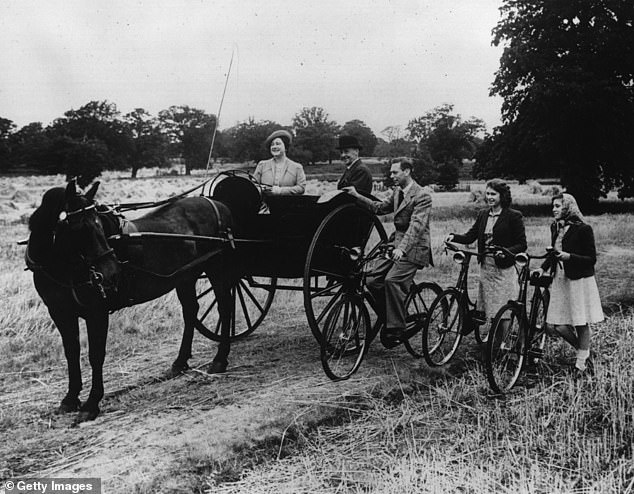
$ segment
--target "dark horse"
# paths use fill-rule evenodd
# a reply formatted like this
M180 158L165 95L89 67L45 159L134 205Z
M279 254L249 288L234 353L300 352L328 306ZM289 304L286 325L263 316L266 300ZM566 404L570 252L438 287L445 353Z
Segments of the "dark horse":
M120 232L118 218L107 207L95 205L94 197L99 184L95 183L85 195L77 191L75 182L71 181L66 188L52 188L45 193L41 204L29 220L30 234L26 257L28 267L33 271L34 283L62 337L69 375L69 388L58 409L60 413L79 411L77 422L95 419L99 413L99 403L104 394L102 370L105 356L110 311L155 299L176 288L184 319L184 331L178 356L172 365L173 373L187 370L198 309L195 285L197 278L204 272L212 282L222 323L219 347L209 372L225 372L230 348L229 327L232 304L230 290L236 276L231 271L231 250L223 240L232 220L230 211L223 203L204 197L181 198L129 223L131 231L203 236L219 238L217 242L160 239L139 243L122 242L113 249L107 238ZM86 321L89 346L89 359L92 370L92 386L87 400L82 405L79 400L82 383L80 364L79 317Z

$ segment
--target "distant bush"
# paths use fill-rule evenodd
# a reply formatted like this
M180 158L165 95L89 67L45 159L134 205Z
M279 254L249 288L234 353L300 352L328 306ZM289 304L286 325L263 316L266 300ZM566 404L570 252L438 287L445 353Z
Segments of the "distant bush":
M544 196L552 197L561 193L561 189L559 185L554 185L552 186L546 187L541 190L541 194Z
M484 191L480 190L471 190L469 196L469 202L477 204L484 204L485 202L485 195Z
M534 180L529 180L526 185L528 186L529 193L534 194L542 194L543 190L541 185L538 181Z

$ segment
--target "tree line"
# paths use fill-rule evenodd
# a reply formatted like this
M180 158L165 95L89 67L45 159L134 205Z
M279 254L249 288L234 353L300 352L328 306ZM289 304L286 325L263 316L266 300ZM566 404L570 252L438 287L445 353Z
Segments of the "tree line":
M474 178L502 177L520 179L557 177L582 205L592 204L615 188L621 198L634 196L634 147L630 144L634 131L634 2L627 0L502 0L501 19L493 31L492 44L504 48L489 94L502 97L502 124L488 134L480 118L462 119L448 103L410 120L406 126L387 126L377 137L362 120L352 120L339 127L322 107L303 108L287 127L271 121L248 120L217 134L217 143L211 157L240 161L256 161L269 155L261 144L272 129L287 128L297 136L289 155L306 165L333 159L337 134L357 135L364 149L362 155L383 157L412 156L419 183L438 183L449 189L455 185L463 158L474 158ZM121 116L113 103L92 101L78 110L70 110L46 128L36 122L17 130L12 121L0 117L0 172L22 167L45 173L77 174L86 170L131 168L133 177L140 167L165 165L168 159L181 156L188 170L206 166L217 117L187 106L173 106L153 117L141 108Z
M78 109L69 111L46 127L36 121L19 129L9 120L0 117L0 172L26 172L78 176L81 184L87 185L104 170L130 170L132 178L136 176L139 169L147 167L167 167L173 158L182 159L187 175L194 169L205 168L210 160L228 160L232 162L255 162L270 157L263 143L272 131L283 128L291 131L295 137L288 156L308 166L321 162L330 162L337 156L336 145L338 135L355 135L363 147L363 155L384 158L399 156L414 156L420 180L428 183L439 180L450 188L456 184L461 158L472 157L481 141L476 135L484 129L483 121L473 118L464 123L459 115L453 115L453 105L444 105L410 121L407 127L394 126L385 128L379 138L363 121L356 119L339 126L321 107L305 107L295 115L290 126L283 126L274 121L249 119L225 130L216 130L217 116L189 106L172 106L153 116L140 107L126 114L119 112L115 103L107 101L91 101ZM215 146L210 154L212 138Z

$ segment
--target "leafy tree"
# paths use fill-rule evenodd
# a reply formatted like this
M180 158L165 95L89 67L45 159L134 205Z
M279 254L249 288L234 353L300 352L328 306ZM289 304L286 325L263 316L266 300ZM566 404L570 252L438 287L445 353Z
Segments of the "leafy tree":
M304 107L293 119L293 127L296 136L295 141L295 152L302 155L304 160L310 164L314 164L318 161L322 161L327 160L331 162L334 149L336 135L339 131L339 127L337 123L328 119L329 116L323 108L317 107Z
M363 121L355 119L345 123L341 129L339 134L346 135L356 136L362 148L362 152L364 156L373 156L375 148L377 144L377 138L373 132Z
M135 178L139 169L145 167L162 167L168 165L167 152L167 147L169 143L167 135L163 132L159 121L142 108L137 108L124 116L124 121L127 127L131 141L129 162L131 167L131 176Z
M51 148L51 142L50 133L44 128L40 122L33 122L23 127L11 136L13 163L15 165L37 170L42 173L47 173L48 156Z
M415 155L415 167L427 169L432 168L424 173L429 180L435 176L438 183L448 190L453 189L458 182L459 174L459 168L464 158L472 158L482 141L478 134L483 132L485 127L484 122L480 119L473 117L466 121L462 120L461 116L453 113L453 104L444 104L409 122L407 128L411 138L417 142L418 146ZM431 164L426 162L427 158L431 158Z
M172 157L180 156L185 160L186 174L190 175L193 168L205 168L207 164L214 130L216 123L216 115L208 114L202 110L186 106L173 106L159 112L159 119L169 138L171 153Z
M374 152L375 156L383 158L391 158L403 156L411 156L413 151L416 147L416 143L407 139L401 138L397 138L389 142L379 137Z
M67 137L80 142L99 140L105 145L106 158L105 162L109 169L125 169L128 165L128 161L131 150L131 140L125 124L120 118L120 114L115 104L107 101L92 101L76 110L70 110L64 113L64 117L55 120L48 130L52 138Z
M256 121L251 117L247 121L240 123L224 132L226 141L225 146L230 159L241 162L248 161L258 161L270 157L269 151L265 148L264 143L267 137L275 130L281 129L282 126L274 122L266 120L260 121ZM291 154L293 147L291 147Z
M487 138L488 144L478 160L479 171L504 169L508 175L535 177L549 171L560 175L563 185L583 203L593 202L616 186L621 197L634 196L634 151L630 143L634 130L634 3L620 0L504 0L501 10L502 18L493 32L493 44L505 46L490 94L503 97L502 125L494 135Z
M11 120L0 117L0 170L7 170L10 166L12 156L10 142L11 136L15 130L16 126Z

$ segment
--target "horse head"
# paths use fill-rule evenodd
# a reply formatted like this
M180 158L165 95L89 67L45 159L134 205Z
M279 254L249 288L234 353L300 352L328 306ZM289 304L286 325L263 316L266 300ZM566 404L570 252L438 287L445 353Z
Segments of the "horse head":
M48 271L50 276L64 286L79 287L89 287L91 293L89 297L92 302L105 299L108 292L116 290L121 267L113 250L107 242L107 237L94 200L99 184L95 183L84 195L78 190L74 178L65 189L59 188L52 189L46 192L40 206L34 213L29 222L31 233L27 255L27 265L32 268L37 265ZM50 269L54 266L55 274ZM83 288L82 293L87 289Z

